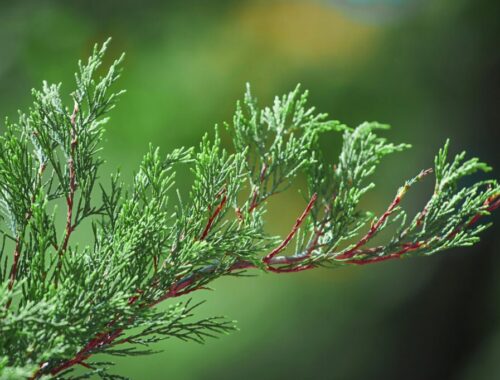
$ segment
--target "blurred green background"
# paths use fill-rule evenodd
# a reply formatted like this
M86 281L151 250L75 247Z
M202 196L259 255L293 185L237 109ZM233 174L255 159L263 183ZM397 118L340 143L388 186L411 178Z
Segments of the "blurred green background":
M87 56L93 43L112 35L111 56L127 51L124 75L119 84L128 91L112 114L104 154L108 162L108 172L119 165L127 176L133 172L150 141L166 150L182 145L194 145L216 123L230 119L236 102L248 80L262 105L272 101L272 96L292 89L298 82L311 91L311 104L352 126L369 119L390 123L395 127L386 134L391 140L410 142L415 148L383 163L377 173L378 187L365 200L374 211L381 212L403 180L432 165L433 155L449 135L454 151L465 149L498 167L500 50L498 45L500 2L483 0L378 0L198 1L184 0L154 1L47 1L0 1L0 115L11 116L30 103L29 90L43 81L61 82L69 93L76 60ZM498 217L497 226L484 234L480 245L431 257L333 271L321 270L290 275L262 275L245 279L221 279L214 284L217 291L196 295L207 300L202 313L227 315L238 320L241 331L203 345L170 341L158 347L162 353L146 357L118 360L116 371L136 379L500 379L500 273ZM303 204L298 195L290 194L277 198L268 217L270 231L286 233ZM415 211L429 194L431 182L416 189L408 207ZM329 136L323 143L333 161L339 146L338 136Z

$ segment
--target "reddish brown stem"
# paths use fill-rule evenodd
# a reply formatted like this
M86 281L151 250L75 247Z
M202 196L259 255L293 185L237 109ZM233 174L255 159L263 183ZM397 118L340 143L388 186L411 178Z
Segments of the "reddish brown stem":
M279 258L279 260L272 260L274 259L278 259L275 255L268 263L267 269L272 272L277 273L289 273L298 272L315 268L316 266L312 263L297 265L311 257L312 252L318 247L318 242L323 233L322 229L317 229L305 253L299 256L283 256Z
M274 249L267 255L263 259L264 263L269 264L272 258L285 249L292 239L293 239L302 223L311 211L317 199L317 195L318 194L314 193L304 211L296 221L290 232L287 236L281 243L279 246Z
M299 272L315 268L315 264L306 264L304 265L295 266L287 267L278 267L268 266L268 270L275 273L292 273Z
M260 200L260 202L258 198L259 196L260 187L263 183L264 182L267 170L267 164L264 163L261 170L259 177L259 186L254 188L253 193L252 199L249 207L248 212L251 213L260 205L261 202L265 200L265 198Z
M211 229L213 224L217 217L223 209L227 200L227 196L225 193L225 189L221 195L224 194L221 201L215 210L210 217L200 237L200 240L204 240L207 236L209 233Z
M311 257L312 252L318 247L318 242L323 233L322 229L316 229L315 233L310 244L304 254L299 257L299 258L291 256L291 257L284 256L274 262L271 259L268 264L267 269L272 272L277 273L291 273L298 272L315 268L316 266L312 263L297 265L297 263L301 264L300 263L307 259ZM277 267L272 265L280 265Z
M307 263L299 265L295 265L310 258L314 250L319 247L319 240L324 233L324 229L328 219L328 215L330 210L330 206L325 206L325 216L319 228L315 228L315 232L304 254L293 256L285 256L278 258L275 255L268 264L267 269L275 273L289 273L302 271L312 269L317 266L312 263ZM308 214L312 208L311 202L306 209ZM278 267L270 265L271 264L278 265ZM300 217L305 217L304 214Z
M345 261L350 264L363 265L375 263L389 260L399 258L404 254L409 252L414 251L422 247L426 243L422 242L418 242L414 243L408 243L404 244L401 250L394 253L388 255L375 257L367 259L356 259Z
M254 209L258 206L257 200L258 196L258 187L254 188L253 193L252 200L249 207L248 212L251 213L252 213Z
M335 258L340 259L347 259L353 257L357 253L358 249L365 245L378 231L383 224L387 219L394 211L401 201L402 197L401 191L394 199L382 216L374 223L371 226L369 230L353 247Z

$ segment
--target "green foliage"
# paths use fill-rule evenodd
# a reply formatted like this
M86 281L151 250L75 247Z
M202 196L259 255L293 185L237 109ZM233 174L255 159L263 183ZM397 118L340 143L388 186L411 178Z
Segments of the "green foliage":
M233 137L234 153L223 147L217 130L212 140L206 135L197 149L178 149L163 157L153 146L147 151L130 188L121 182L119 172L108 182L99 181L98 171L103 162L99 155L107 112L113 108L120 93L111 90L119 75L120 58L96 80L107 44L96 48L87 63L80 63L70 109L60 96L60 85L43 84L42 91L33 91L34 105L27 113L20 113L18 122L7 122L6 131L0 138L0 208L2 213L0 283L0 379L49 378L86 378L95 374L103 378L123 378L106 372L111 363L92 362L98 353L125 356L151 353L151 345L163 339L176 338L198 342L234 330L234 324L220 317L196 319L197 306L186 299L159 310L156 304L204 288L217 277L242 274L249 269L280 273L306 270L321 266L358 265L416 255L429 255L452 247L469 246L477 242L479 233L489 226L478 221L499 206L500 188L495 180L485 180L460 188L462 178L491 168L474 158L466 161L463 153L447 161L448 142L435 160L436 187L426 207L409 221L400 204L408 190L432 171L426 170L404 184L381 217L360 208L361 197L374 186L369 179L383 157L407 149L407 144L393 145L376 134L387 126L369 122L352 129L307 106L307 94L298 88L261 110L248 88L243 102L238 103L232 125L225 125ZM288 189L297 177L305 178L307 205L285 238L268 235L263 226L267 199ZM325 161L318 143L322 133L342 132L343 144L337 164ZM187 198L175 189L175 171L184 168L192 172L192 186ZM72 242L72 233L86 221L92 226L93 242L78 245ZM373 246L371 240L392 225L397 227L383 245ZM79 365L87 371L78 377L73 371ZM59 209L64 209L64 223L60 221ZM287 249L294 240L296 249Z

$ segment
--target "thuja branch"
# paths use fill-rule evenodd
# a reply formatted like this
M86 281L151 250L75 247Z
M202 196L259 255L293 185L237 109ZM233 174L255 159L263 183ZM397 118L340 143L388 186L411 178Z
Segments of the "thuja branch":
M198 148L178 149L164 156L152 146L144 157L131 185L123 184L118 173L109 181L99 181L101 147L107 115L122 92L113 91L122 57L112 63L102 77L97 78L108 43L95 47L89 60L78 64L75 89L71 94L69 107L60 93L60 86L44 83L41 90L33 90L34 105L15 122L8 122L0 143L0 209L2 213L0 264L0 375L16 379L72 378L76 366L106 378L109 364L91 361L99 354L128 356L148 353L148 347L165 338L199 341L233 330L233 324L220 317L196 319L196 306L181 297L206 288L223 275L237 277L250 270L282 274L328 267L355 266L433 253L475 244L487 224L488 215L500 206L500 187L494 179L462 180L466 177L492 170L476 158L466 160L464 152L449 158L448 141L435 158L434 168L422 171L404 184L379 217L359 206L364 195L373 187L371 177L382 158L409 148L404 144L392 144L378 134L388 127L374 122L351 128L307 106L307 94L298 88L274 101L272 107L259 107L248 86L243 100L238 102L232 123L225 124L232 138L233 147L224 147L217 131L212 139L206 134ZM281 222L289 229L285 236L272 236L265 230L268 200L303 182L304 205L295 220ZM422 210L410 218L403 209L406 194L434 172L435 190ZM341 133L342 150L336 162L326 161L318 144L324 133ZM74 242L74 232L85 220L92 228L94 238L88 242ZM190 192L180 192L175 186L176 171L191 173L192 181ZM56 205L67 205L59 220Z

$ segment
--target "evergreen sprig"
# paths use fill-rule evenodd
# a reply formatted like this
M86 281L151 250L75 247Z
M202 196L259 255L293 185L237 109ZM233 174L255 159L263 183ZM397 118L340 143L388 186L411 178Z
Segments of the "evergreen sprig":
M233 151L223 147L217 130L213 139L206 135L197 149L178 149L165 156L152 146L147 152L130 187L123 184L117 172L108 183L99 180L98 170L104 162L99 156L108 111L113 108L121 92L111 90L119 76L122 57L115 61L101 78L98 74L108 42L95 48L87 63L79 62L71 108L65 105L58 85L43 84L41 91L33 90L34 105L15 122L7 121L5 133L0 137L0 206L2 218L0 262L0 379L85 378L95 375L108 379L123 377L107 373L110 363L92 362L98 353L126 356L150 353L152 344L169 337L200 342L234 329L233 323L219 317L196 319L197 306L186 299L160 310L156 304L204 288L217 277L242 274L249 269L279 273L296 272L323 266L360 265L438 252L451 248L472 245L479 240L478 234L490 225L479 220L499 206L500 188L495 180L485 180L461 187L462 178L491 168L474 158L465 161L465 152L448 159L448 141L436 157L434 170L426 169L399 188L394 199L383 214L377 217L359 207L362 196L374 186L370 179L382 157L409 148L406 144L393 145L377 134L388 126L367 122L353 129L307 106L307 94L298 88L276 100L272 106L260 109L248 86L243 102L238 102L233 122L226 125L234 144ZM264 219L267 199L288 189L297 177L306 178L305 207L284 238L266 233ZM434 193L422 211L410 219L400 205L410 188L433 171L436 178ZM343 144L337 164L325 161L318 143L322 134L333 132L342 133ZM192 172L192 188L185 198L175 188L175 171L184 168ZM72 241L73 232L86 221L92 226L93 242L79 245ZM387 243L373 246L372 240L383 232ZM87 369L83 376L73 373L75 366ZM65 209L62 224L57 207Z

